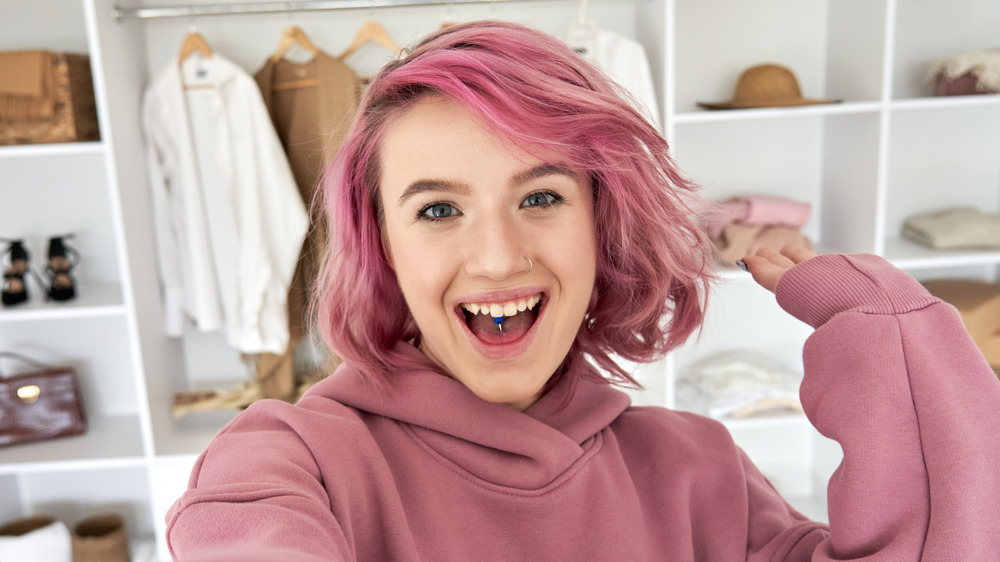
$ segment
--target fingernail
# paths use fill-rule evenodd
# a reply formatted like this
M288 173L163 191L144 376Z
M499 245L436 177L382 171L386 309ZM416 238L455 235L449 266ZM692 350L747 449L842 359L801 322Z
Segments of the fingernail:
M735 265L745 272L749 272L749 268L744 260L740 259L735 262Z

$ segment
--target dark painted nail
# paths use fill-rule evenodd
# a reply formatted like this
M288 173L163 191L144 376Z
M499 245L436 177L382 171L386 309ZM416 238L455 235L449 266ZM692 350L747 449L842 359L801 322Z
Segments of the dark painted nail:
M735 263L737 267L746 272L749 272L749 269L745 261L741 259L742 260L737 260Z

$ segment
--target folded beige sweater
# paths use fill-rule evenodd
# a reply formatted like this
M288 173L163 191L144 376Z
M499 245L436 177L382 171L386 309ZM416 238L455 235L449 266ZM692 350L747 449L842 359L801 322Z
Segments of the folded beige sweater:
M982 212L974 208L956 208L910 217L904 223L903 234L906 238L927 246L938 249L963 248L989 248L1000 247L1000 214Z

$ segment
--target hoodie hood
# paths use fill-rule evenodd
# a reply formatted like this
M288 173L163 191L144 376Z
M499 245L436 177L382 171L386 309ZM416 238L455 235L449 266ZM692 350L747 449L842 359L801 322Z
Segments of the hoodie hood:
M329 377L312 388L306 395L320 395L362 412L392 419L400 423L433 454L457 466L483 481L500 486L531 490L546 486L579 462L597 452L601 441L597 436L631 404L628 396L606 384L584 377L585 370L594 368L580 360L578 366L563 376L559 382L526 411L520 412L504 404L491 403L480 398L459 382L428 369L399 372L391 376L389 392L376 390L358 370L345 364ZM410 344L399 344L397 351L419 358L424 356ZM565 402L573 377L578 379L572 399Z

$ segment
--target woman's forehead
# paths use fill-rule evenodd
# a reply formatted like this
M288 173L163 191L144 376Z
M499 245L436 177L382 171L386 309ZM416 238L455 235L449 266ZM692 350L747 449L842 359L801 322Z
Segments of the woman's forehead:
M517 161L522 168L529 169L545 164L564 168L567 173L582 174L571 162L564 149L551 144L523 142L501 132L503 128L497 123L490 123L487 118L443 95L432 95L421 99L395 116L387 123L380 145L380 157L383 177L388 166L411 172L431 168L450 168L461 171L488 152L497 155L501 154ZM435 157L443 151L459 157L443 160Z

